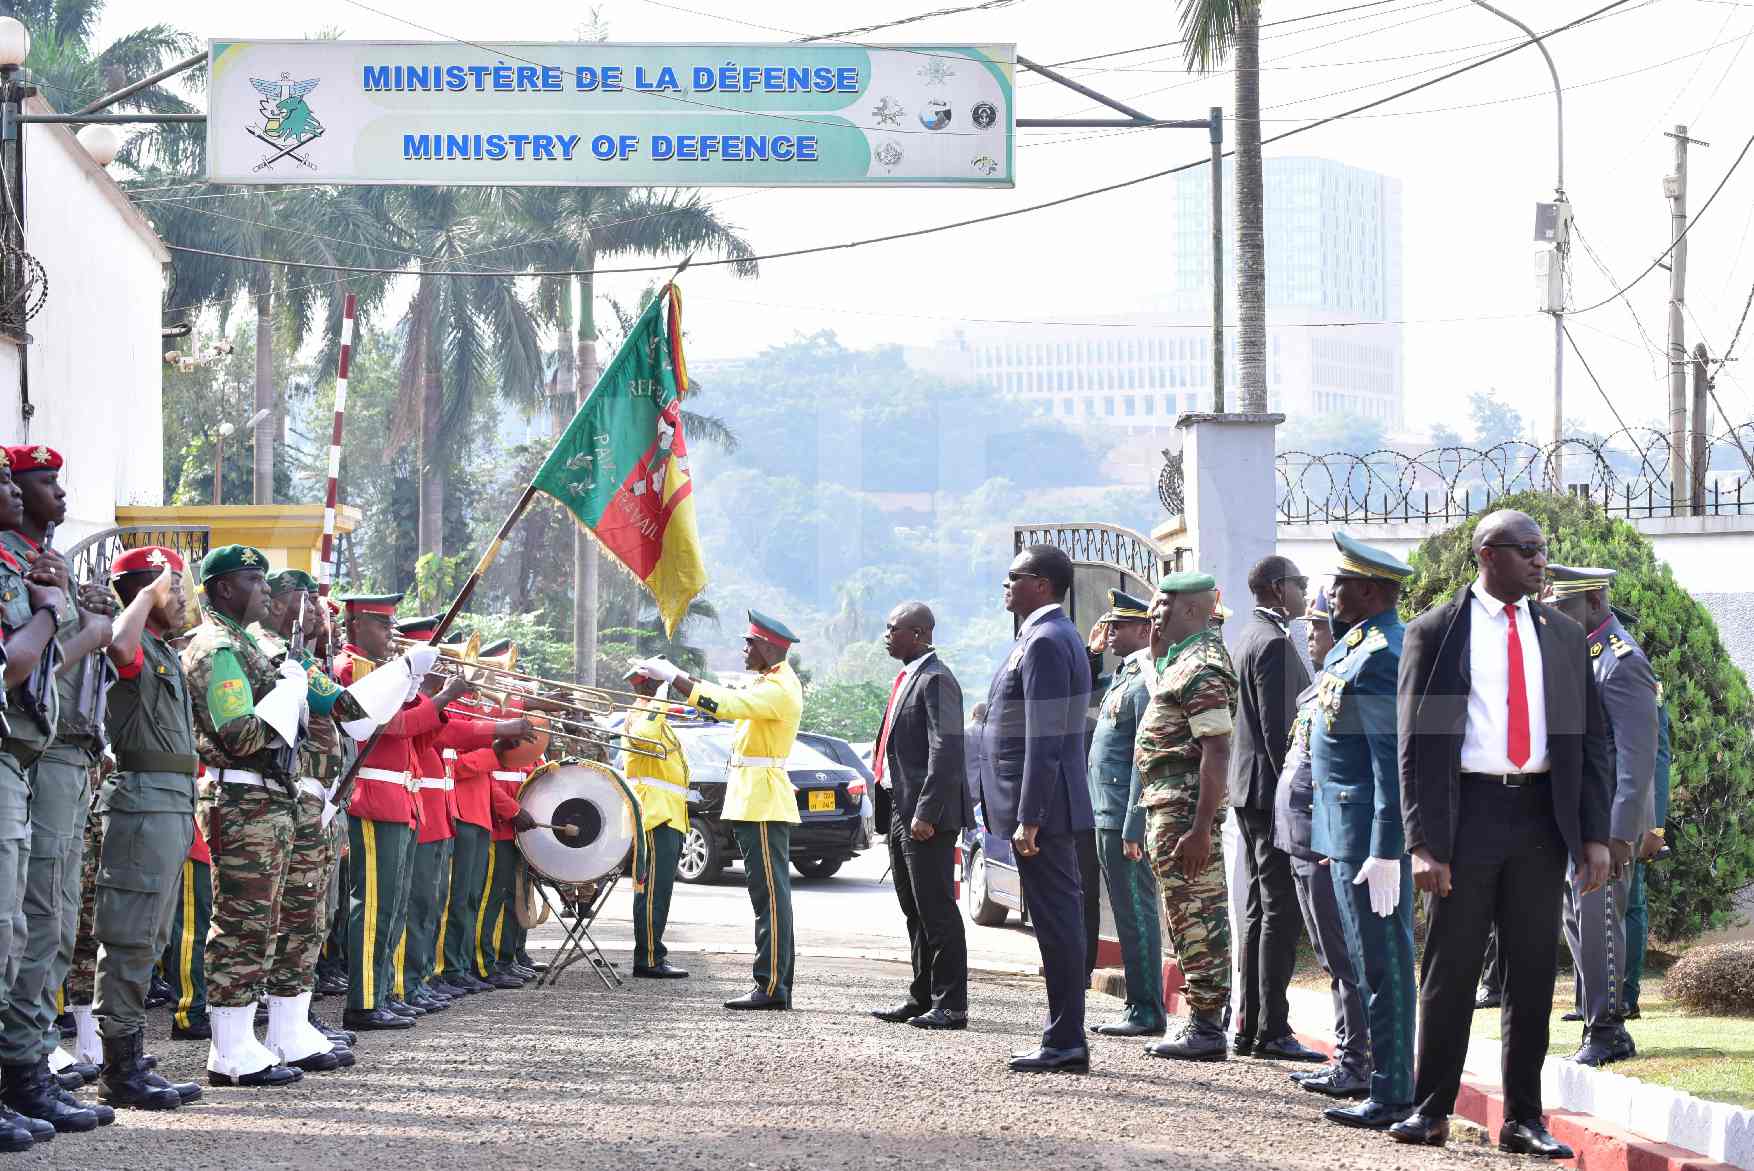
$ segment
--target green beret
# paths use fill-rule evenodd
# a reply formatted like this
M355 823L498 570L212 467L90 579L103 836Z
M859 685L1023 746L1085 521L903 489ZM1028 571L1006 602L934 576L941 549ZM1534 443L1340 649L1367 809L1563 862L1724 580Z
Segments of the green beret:
M201 562L200 577L203 583L233 572L252 569L267 572L268 560L261 551L252 547L238 544L229 544L213 548Z
M314 577L307 572L295 569L286 569L270 575L267 579L271 596L277 597L290 592L317 592L318 585Z
M1158 584L1159 591L1173 594L1206 592L1216 590L1216 579L1210 574L1185 571L1167 575Z

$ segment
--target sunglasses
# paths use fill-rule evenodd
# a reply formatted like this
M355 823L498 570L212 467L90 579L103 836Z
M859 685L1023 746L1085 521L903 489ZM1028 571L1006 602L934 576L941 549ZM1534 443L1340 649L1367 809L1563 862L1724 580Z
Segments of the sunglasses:
M1278 579L1274 584L1279 584L1285 582L1291 582L1295 584L1299 590L1307 590L1310 579L1306 576L1299 575L1285 577Z
M1030 578L1045 579L1044 575L1028 572L1008 571L1006 577L1007 583L1014 583L1024 578Z
M1483 547L1489 548L1514 549L1523 559L1533 559L1538 556L1545 556L1548 552L1548 546L1544 543L1512 542L1488 542Z

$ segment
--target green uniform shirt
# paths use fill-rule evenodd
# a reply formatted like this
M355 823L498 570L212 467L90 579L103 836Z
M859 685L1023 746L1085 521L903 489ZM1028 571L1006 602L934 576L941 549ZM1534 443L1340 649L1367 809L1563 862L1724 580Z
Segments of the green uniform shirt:
M59 714L55 726L54 742L74 745L85 751L93 764L102 753L104 740L103 714L109 688L115 677L115 670L102 650L89 653L72 667L57 675L55 690ZM78 584L70 582L63 608L57 615L56 641L64 646L81 632L82 621L76 602ZM16 530L0 533L0 541L8 551L27 564L41 548Z
M196 747L193 710L187 678L176 652L149 630L141 635L141 664L132 677L118 679L110 691L105 724L119 766L100 791L99 808L105 812L194 812Z
M27 769L54 739L59 715L59 689L51 684L39 699L47 720L46 727L29 711L23 694L30 682L26 679L8 692L6 713L8 729L2 748ZM32 610L23 572L33 554L18 533L0 533L0 549L5 549L5 557L0 557L0 622L8 633L22 629L32 618ZM57 615L58 627L66 622L64 613L73 609L70 602L62 614Z
M1201 737L1231 734L1238 689L1235 668L1218 632L1204 628L1173 646L1157 664L1159 675L1137 733L1135 756L1141 790L1135 803L1145 808L1168 803L1189 778L1197 777L1202 754Z
M233 768L253 771L291 784L294 779L277 762L275 748L280 743L274 730L255 715L254 700L267 696L279 679L269 656L246 630L223 616L210 612L207 620L195 630L181 660L187 678L193 712L198 755L211 771ZM269 786L268 792L293 800L287 787Z

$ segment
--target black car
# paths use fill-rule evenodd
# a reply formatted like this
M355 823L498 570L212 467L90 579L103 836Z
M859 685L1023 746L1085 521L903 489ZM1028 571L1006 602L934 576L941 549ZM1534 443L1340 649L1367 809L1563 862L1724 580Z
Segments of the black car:
M860 757L852 744L845 740L822 733L799 731L796 740L817 750L837 763L859 773L865 783L860 803L866 834L861 850L871 847L877 823L887 825L887 813L881 818L875 817L875 810L880 807L886 808L887 804L870 768Z
M791 830L790 857L793 868L804 878L826 878L836 873L844 862L856 856L869 840L862 809L866 783L861 773L838 763L811 746L798 742L787 759L787 771L797 797L800 820ZM672 720L671 726L682 745L689 764L691 787L688 830L679 857L678 878L690 883L712 882L728 862L741 857L732 832L721 819L727 784L733 729L723 723L699 723Z

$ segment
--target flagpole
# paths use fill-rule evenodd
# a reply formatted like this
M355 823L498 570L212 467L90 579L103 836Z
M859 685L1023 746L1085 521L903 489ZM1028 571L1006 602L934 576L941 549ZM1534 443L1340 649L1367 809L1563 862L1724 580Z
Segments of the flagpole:
M338 480L344 419L351 365L351 352L356 306L356 295L349 291L344 297L327 479L323 530L319 568L319 597L325 598L330 594L335 574L334 546L338 493Z
M533 481L522 494L430 635L430 642L437 645L463 610L482 577L497 558L505 541L536 495L537 490ZM345 770L337 785L332 804L343 809L356 781L359 770L382 736L384 725L379 725L371 734L353 761Z

